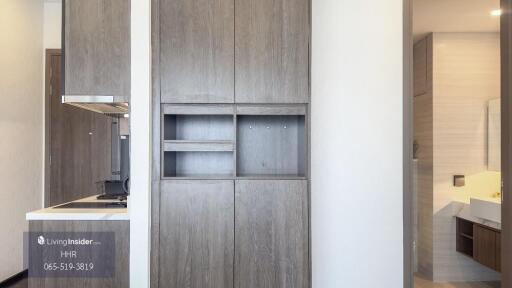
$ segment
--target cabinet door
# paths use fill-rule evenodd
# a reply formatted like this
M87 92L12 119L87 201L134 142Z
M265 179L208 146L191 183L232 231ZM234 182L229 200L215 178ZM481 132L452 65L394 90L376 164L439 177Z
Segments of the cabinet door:
M473 238L474 236L474 259L478 262L485 266L490 268L496 270L496 232L481 226L475 224L474 227Z
M160 71L161 99L162 103L234 103L234 0L159 0L160 42Z
M235 102L240 103L307 103L309 98L309 33L310 29L309 20L309 0L235 0L235 28L235 67Z
M64 1L65 9L65 41L64 45L65 69L65 95L100 95L129 97L130 91L130 1L124 0L68 0Z
M234 180L203 181L177 180L176 181L161 181L160 217L159 276L159 287L166 288L229 288L233 286L234 214Z
M235 224L235 288L276 288L285 287L304 288L309 287L308 226L307 181L303 180L237 180L235 186L235 203L236 207Z

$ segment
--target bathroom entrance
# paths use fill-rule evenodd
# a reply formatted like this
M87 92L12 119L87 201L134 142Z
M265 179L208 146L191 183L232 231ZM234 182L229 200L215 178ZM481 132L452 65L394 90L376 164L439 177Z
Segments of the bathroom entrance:
M510 200L508 191L511 184L508 172L512 166L512 143L508 140L512 121L509 117L512 104L508 99L510 92L508 67L510 63L509 33L510 1L452 0L437 1L427 0L411 0L413 47L410 57L411 66L412 100L410 118L410 130L411 152L408 158L410 189L406 189L406 212L411 218L406 221L407 252L411 254L406 260L407 267L406 286L418 288L443 287L512 287L511 276L501 271L510 271L511 265L506 256L511 257L509 239L505 232L510 231L507 215Z

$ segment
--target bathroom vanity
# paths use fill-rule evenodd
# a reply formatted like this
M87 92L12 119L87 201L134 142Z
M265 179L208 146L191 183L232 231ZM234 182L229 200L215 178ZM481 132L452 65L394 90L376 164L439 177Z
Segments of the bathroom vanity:
M457 246L457 251L472 258L479 263L496 271L501 271L501 230L488 226L470 221L469 220L457 217L457 236L456 234L457 241L456 248Z

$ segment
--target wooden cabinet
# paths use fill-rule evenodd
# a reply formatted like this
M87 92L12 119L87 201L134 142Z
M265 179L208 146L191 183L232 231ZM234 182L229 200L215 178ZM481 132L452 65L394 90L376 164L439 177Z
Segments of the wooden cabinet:
M496 271L501 271L501 232L495 229L460 218L457 218L457 251L470 257L479 263Z
M233 287L234 214L234 180L174 180L161 182L159 260L159 287L174 288L228 288Z
M159 5L160 55L161 99L163 103L234 103L234 0L160 0Z
M473 258L478 262L485 266L489 267L496 270L496 233L495 231L489 229L479 225L473 225L474 232L473 233L474 240L473 244L474 248L474 253Z
M65 73L65 95L115 96L116 101L129 100L130 90L130 1L124 0L93 0L89 1L77 0L64 0L64 45Z
M236 180L235 185L235 204L236 208L235 219L235 288L273 288L283 287L305 288L309 286L308 221L308 212L307 197L308 185L306 180Z
M309 103L309 50L310 22L309 1L303 0L235 0L235 102L240 103Z
M309 287L309 205L308 198L309 128L307 115L310 91L309 82L310 0L152 0L154 80L153 108L159 117L153 117L153 170L158 177L153 184L152 251L152 286L178 288L196 287L249 288Z

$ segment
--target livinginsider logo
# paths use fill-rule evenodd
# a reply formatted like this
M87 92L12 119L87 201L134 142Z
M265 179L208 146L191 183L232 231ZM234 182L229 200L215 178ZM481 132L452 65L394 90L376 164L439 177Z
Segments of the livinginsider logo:
M102 244L91 239L82 238L76 239L57 239L45 238L45 237L41 235L37 238L37 242L39 245L56 246L60 246L64 247L74 245L84 246L93 245L97 245Z

